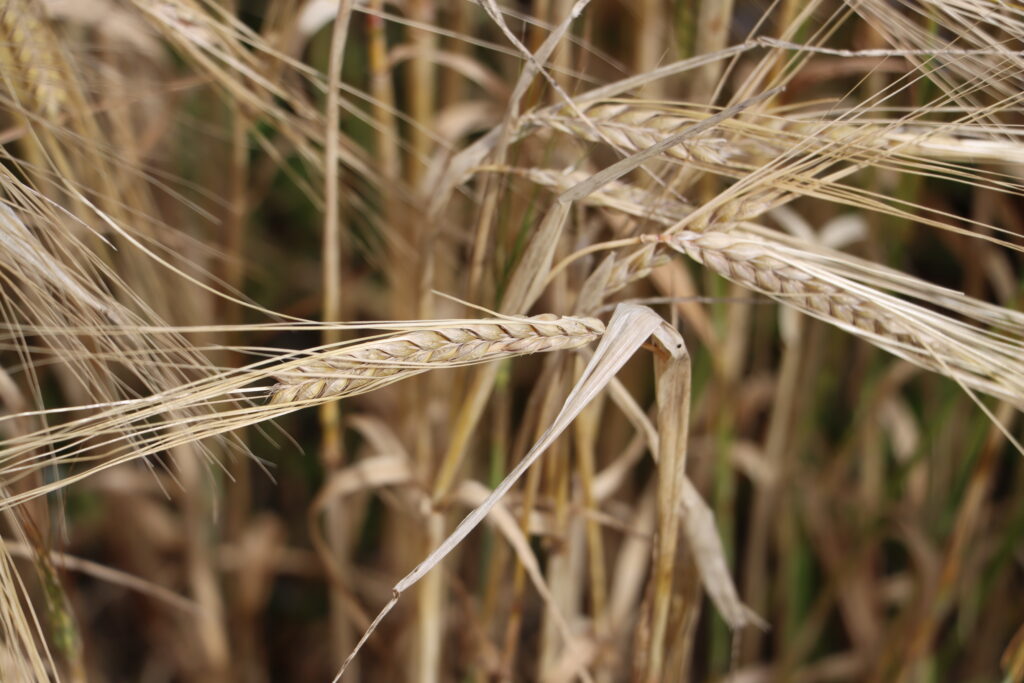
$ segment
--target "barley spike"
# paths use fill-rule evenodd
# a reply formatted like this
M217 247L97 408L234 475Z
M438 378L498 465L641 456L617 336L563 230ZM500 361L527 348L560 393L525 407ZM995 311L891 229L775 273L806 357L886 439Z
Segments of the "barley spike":
M564 317L544 314L533 317L475 321L456 325L440 325L434 328L390 335L360 344L325 351L315 356L290 363L286 369L274 374L279 383L272 389L271 402L276 404L327 398L339 398L366 392L433 368L481 363L497 359L548 351L574 349L596 340L605 330L602 322L594 318Z

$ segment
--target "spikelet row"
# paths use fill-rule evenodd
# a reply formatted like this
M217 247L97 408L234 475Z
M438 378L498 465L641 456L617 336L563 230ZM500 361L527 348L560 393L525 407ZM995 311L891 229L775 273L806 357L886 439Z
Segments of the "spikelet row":
M594 318L563 317L545 314L527 318L488 320L390 335L365 343L325 352L315 357L301 360L275 376L279 383L272 390L271 403L281 403L328 398L339 398L365 392L432 368L480 363L498 359L547 351L579 348L597 339L604 331L604 323Z
M544 128L551 129L594 142L606 142L628 152L649 148L669 136L683 131L695 124L698 120L655 108L639 106L633 103L601 102L583 107L583 121L574 113L555 108L539 110L524 117L522 124L525 128ZM695 161L723 166L737 150L723 138L709 132L697 135L667 150L666 155L683 162Z
M7 81L30 111L42 115L49 120L54 120L65 110L68 97L64 82L65 72L56 39L43 13L41 4L24 0L4 0L0 5L0 64L8 74Z
M927 369L954 377L983 392L1017 401L1024 392L1024 374L1021 370L1020 346L987 335L982 331L880 291L850 281L821 269L776 245L740 231L716 231L704 232L682 231L667 238L669 245L727 279L765 294L814 316L837 325Z

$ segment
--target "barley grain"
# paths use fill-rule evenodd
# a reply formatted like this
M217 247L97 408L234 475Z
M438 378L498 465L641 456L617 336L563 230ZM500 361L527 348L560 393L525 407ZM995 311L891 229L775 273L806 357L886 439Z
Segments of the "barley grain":
M0 7L0 63L6 66L8 84L25 100L25 105L32 111L54 121L66 107L68 98L64 82L65 73L60 51L55 37L43 14L40 4L23 0L6 0Z
M656 268L669 262L670 258L659 250L657 244L648 244L624 258L615 261L605 287L605 294L610 295L620 290L633 282L646 277Z
M545 314L521 319L484 320L392 335L361 344L325 352L313 358L303 359L275 376L279 383L272 390L271 402L276 404L324 398L339 398L365 392L435 367L481 363L497 359L548 351L574 349L596 340L605 330L602 322L594 318L561 317Z
M980 391L1016 402L1024 395L1024 373L1020 369L1021 349L1019 343L995 338L978 329L867 286L830 273L808 261L801 261L798 252L739 231L681 232L666 238L670 245L721 276L866 338L874 344L927 369L952 377Z
M522 122L522 131L537 128L551 129L594 142L608 142L628 152L646 149L670 136L698 123L700 118L682 116L655 108L642 106L631 102L599 102L584 108L583 113L592 126L572 115L568 115L560 108L543 109L527 115ZM724 165L738 150L724 138L704 133L676 145L666 152L669 157L682 161ZM599 139L595 133L599 133L604 139Z

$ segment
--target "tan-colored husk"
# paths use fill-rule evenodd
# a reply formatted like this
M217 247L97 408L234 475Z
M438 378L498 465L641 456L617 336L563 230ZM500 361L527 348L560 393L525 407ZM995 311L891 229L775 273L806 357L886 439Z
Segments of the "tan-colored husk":
M865 338L874 344L927 369L941 373L982 392L1019 403L1024 391L1024 378L1019 368L1019 346L987 335L982 331L885 293L832 274L778 245L738 230L728 231L694 232L685 230L670 236L669 244L723 277L778 300Z
M544 314L527 318L489 320L393 335L312 358L276 375L279 383L273 390L271 402L276 404L329 397L339 398L368 390L435 367L470 364L546 351L578 348L595 340L605 331L601 321L591 318L563 317Z

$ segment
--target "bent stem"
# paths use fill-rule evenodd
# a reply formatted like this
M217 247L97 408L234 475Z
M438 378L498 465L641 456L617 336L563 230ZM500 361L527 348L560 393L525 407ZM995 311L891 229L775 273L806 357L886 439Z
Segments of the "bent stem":
M661 346L655 356L657 391L659 442L658 447L658 525L657 542L654 549L653 601L648 658L645 680L653 682L661 680L665 656L664 644L672 599L672 587L680 522L679 503L682 497L685 478L691 377L690 358L682 338L677 331L665 325L659 339Z

